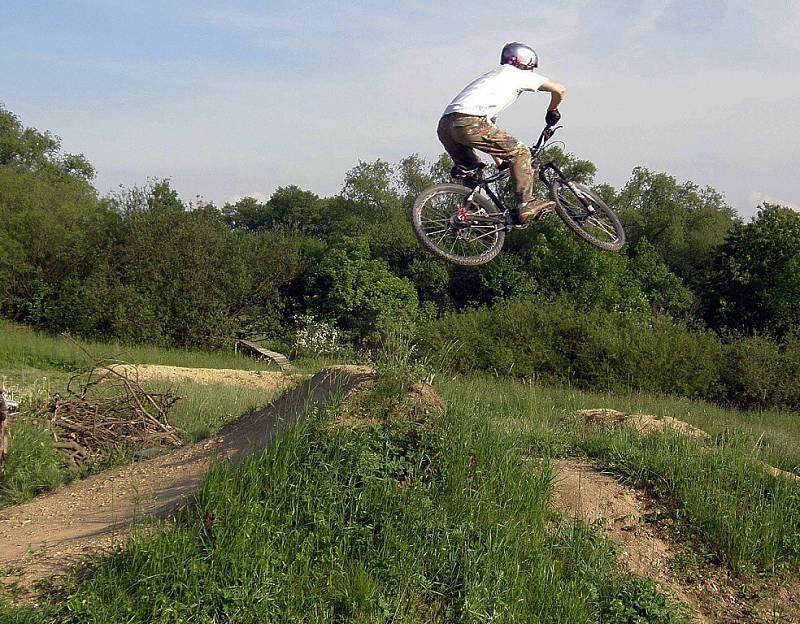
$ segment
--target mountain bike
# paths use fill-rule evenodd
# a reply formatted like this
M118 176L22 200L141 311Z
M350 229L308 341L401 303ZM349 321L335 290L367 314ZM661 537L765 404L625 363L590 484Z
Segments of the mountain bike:
M417 197L411 211L411 221L415 234L426 249L441 259L458 266L477 266L493 260L503 247L507 232L528 227L517 222L516 212L505 207L490 185L510 177L510 169L506 167L487 177L483 177L483 167L459 172L457 166L452 174L464 184L453 183L437 184L426 189ZM625 242L624 230L617 217L596 192L586 185L572 181L551 161L543 162L544 151L548 142L561 126L546 126L535 145L530 148L534 172L549 191L550 198L555 202L555 212L575 235L601 250L618 251Z

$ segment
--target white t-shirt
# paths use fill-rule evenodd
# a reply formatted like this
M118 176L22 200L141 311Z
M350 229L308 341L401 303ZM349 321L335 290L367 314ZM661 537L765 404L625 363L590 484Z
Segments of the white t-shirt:
M458 113L480 116L485 116L490 119L494 118L517 99L523 91L536 91L549 79L530 70L523 70L511 65L506 64L498 67L484 74L466 86L448 105L443 114Z

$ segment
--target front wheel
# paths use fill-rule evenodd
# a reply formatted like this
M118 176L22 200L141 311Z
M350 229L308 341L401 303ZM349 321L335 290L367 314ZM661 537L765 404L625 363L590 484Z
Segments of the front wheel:
M598 195L586 185L555 178L550 185L550 197L556 203L555 211L570 229L580 238L600 249L608 251L617 251L625 244L625 234L619 219Z
M458 266L478 266L494 259L503 247L505 236L504 226L499 221L500 213L497 207L486 198L467 187L455 184L440 184L427 189L418 196L411 210L411 221L415 234L426 249L441 259ZM488 222L480 217L497 220L499 222Z

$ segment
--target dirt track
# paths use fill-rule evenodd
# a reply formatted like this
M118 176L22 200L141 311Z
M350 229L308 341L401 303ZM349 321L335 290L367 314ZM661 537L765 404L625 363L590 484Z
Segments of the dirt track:
M200 384L221 384L242 386L258 390L272 390L284 387L290 384L295 377L278 372L268 371L249 371L229 369L192 368L158 365L125 365L122 366L131 377L141 381L145 381L153 379L161 379L174 383L185 381L190 381Z
M553 495L555 505L566 515L590 524L603 520L607 521L608 536L620 546L620 560L630 571L643 576L649 576L670 589L691 608L697 621L702 622L708 621L700 609L700 602L693 590L684 586L676 580L669 568L670 560L676 555L676 548L671 542L663 538L641 518L655 512L650 501L633 489L622 485L612 477L599 471L589 463L567 459L554 461L556 476Z
M795 581L784 587L757 595L750 595L740 580L722 566L706 566L701 574L690 579L674 570L674 559L681 549L658 524L647 520L657 517L660 509L642 492L624 485L586 461L570 459L554 460L555 479L552 502L564 515L590 524L600 521L605 523L608 537L617 544L620 550L620 562L632 573L653 578L661 585L670 590L686 604L696 622L771 624L775 622L800 622L800 585Z
M69 565L86 555L103 549L121 539L134 520L148 517L163 518L185 503L200 484L213 461L237 460L255 450L268 446L276 433L292 424L308 410L321 405L363 383L372 374L368 368L354 366L335 366L324 370L278 399L270 406L226 427L217 437L181 448L162 457L112 469L66 486L30 502L0 511L0 572L13 572L2 577L3 582L16 584L24 590L40 579L64 573Z

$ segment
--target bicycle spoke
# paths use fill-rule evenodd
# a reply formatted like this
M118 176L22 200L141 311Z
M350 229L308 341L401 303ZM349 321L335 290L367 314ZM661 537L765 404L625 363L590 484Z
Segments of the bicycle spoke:
M587 218L587 222L591 222L598 228L602 230L607 234L613 239L615 239L616 235L614 231L610 230L607 225L597 220L597 218L593 216L588 219Z
M496 233L497 232L493 229L492 231L482 234L471 239L473 241L477 241L486 237L492 235Z
M575 189L562 184L554 190L558 205L557 210L569 228L577 235L593 245L608 251L617 250L623 245L625 237L614 214L597 195L582 185Z
M488 205L488 200L480 196L473 197L473 191L466 189L455 189L451 187L431 194L421 206L417 207L415 231L424 241L427 246L447 260L461 264L461 261L473 261L482 257L485 262L498 252L504 237L502 213L495 207Z
M448 233L447 231L434 243L438 246L440 246L441 242L447 237Z

